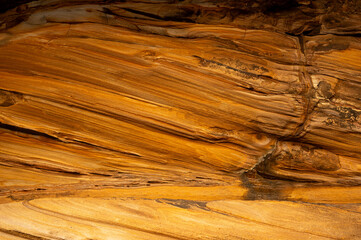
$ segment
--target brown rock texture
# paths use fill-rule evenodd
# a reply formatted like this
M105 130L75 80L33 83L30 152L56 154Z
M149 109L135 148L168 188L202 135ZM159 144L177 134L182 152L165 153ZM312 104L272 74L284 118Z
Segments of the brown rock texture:
M361 1L314 0L227 1L205 0L124 0L120 1L64 0L20 1L4 1L0 16L0 239L69 239L73 240L134 239L361 239Z

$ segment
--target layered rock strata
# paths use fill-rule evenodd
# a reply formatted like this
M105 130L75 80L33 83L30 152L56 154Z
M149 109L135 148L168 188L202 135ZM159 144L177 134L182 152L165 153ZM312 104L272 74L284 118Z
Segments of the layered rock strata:
M360 1L312 1L223 1L201 0L175 1L45 1L21 1L0 16L0 238L5 239L291 239L354 239L361 238L361 160L361 28Z

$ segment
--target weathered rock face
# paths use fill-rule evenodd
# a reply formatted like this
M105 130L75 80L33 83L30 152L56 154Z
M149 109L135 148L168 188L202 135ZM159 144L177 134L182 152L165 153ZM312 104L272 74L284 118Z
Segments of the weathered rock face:
M68 1L17 1L2 7L15 7L0 15L0 239L358 239L361 235L361 116L361 1L224 1L202 0L174 1Z

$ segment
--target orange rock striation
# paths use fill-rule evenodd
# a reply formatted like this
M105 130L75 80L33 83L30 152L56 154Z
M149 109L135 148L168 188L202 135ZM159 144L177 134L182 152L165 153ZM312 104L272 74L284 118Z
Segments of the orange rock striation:
M0 14L0 239L361 239L361 40L361 1L250 1L223 1L203 0L169 1L142 0L138 1L42 0L23 4Z

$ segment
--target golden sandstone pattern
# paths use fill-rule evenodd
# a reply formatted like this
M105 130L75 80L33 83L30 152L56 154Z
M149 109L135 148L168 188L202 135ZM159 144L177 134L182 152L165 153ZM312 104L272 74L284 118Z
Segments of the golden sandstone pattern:
M37 1L13 1L0 17L0 239L273 239L361 239L361 41L361 2L324 0L310 1L264 1L166 0L112 1L41 0Z

